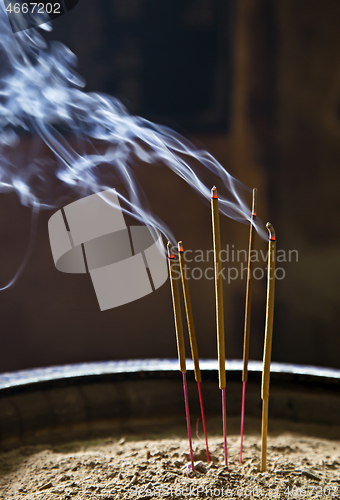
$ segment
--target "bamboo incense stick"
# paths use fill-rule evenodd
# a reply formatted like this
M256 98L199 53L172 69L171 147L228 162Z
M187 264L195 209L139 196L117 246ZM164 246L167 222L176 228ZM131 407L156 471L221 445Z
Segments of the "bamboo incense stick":
M223 428L224 446L225 464L226 468L228 465L227 442L226 411L226 402L225 395L226 381L225 358L225 344L224 321L223 296L223 288L221 258L220 222L219 217L219 208L217 188L213 187L211 191L212 195L211 201L213 236L214 258L215 284L216 313L217 333L218 362L219 368L219 386L222 391L222 406Z
M268 255L267 289L266 312L265 334L263 358L262 385L261 389L262 407L262 439L261 462L261 471L264 472L267 470L267 445L268 423L268 409L269 395L270 369L272 342L274 307L275 281L276 244L276 237L274 228L269 222L266 226L269 232Z
M191 466L193 471L195 470L194 465L194 458L193 453L190 420L189 404L188 397L186 374L186 367L185 348L183 332L183 327L180 303L179 289L177 279L175 275L176 272L175 268L176 264L175 257L171 250L171 244L169 241L167 245L168 253L168 260L170 280L171 286L173 307L177 344L177 348L180 367L180 371L182 372L183 386L185 405L186 418L190 453Z
M248 253L247 283L246 292L245 314L244 333L243 356L243 367L242 380L243 384L242 391L241 426L240 437L241 435L240 452L240 465L242 462L243 440L244 424L245 398L246 384L248 377L249 344L250 342L250 326L251 310L252 288L252 269L251 254L253 247L253 223L256 213L257 189L253 188L252 211L250 222L249 244Z
M178 244L179 259L182 283L185 306L187 322L189 334L191 351L194 367L195 379L197 383L198 389L201 413L205 439L207 458L207 462L210 463L210 459L207 434L204 411L201 389L201 373L199 365L199 359L196 338L190 295L189 287L186 272L186 265L184 251L182 242L181 240Z

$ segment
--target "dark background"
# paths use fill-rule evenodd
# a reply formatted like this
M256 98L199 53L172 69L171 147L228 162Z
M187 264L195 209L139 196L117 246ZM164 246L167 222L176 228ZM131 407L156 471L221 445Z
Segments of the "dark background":
M270 220L276 228L279 250L298 250L299 261L279 264L285 269L286 278L277 282L273 347L273 360L340 367L340 293L340 232L338 215L340 176L340 3L336 0L241 0L229 3L221 0L171 1L132 0L98 1L82 0L73 11L54 22L54 31L47 37L65 42L79 56L79 72L87 81L86 91L108 92L120 98L131 112L173 127L199 146L204 145L230 171L249 187L258 187L259 199L258 213L262 220ZM84 361L147 357L176 357L176 349L169 283L151 295L116 309L100 312L89 276L62 274L55 269L49 245L47 222L52 213L46 211L40 216L36 241L29 263L16 283L0 295L1 338L0 371ZM145 167L138 172L140 180L148 185L152 210L169 225L176 237L184 240L186 248L212 249L210 209L185 184L166 169ZM29 236L31 210L21 206L15 195L0 195L0 282L6 284L21 262ZM216 357L213 281L201 279L190 283L200 357ZM242 357L245 278L224 284L226 338L226 356L233 359ZM265 283L265 279L254 282L254 289L250 357L261 360L264 328ZM248 226L222 218L222 244L239 249L247 248ZM257 238L256 247L266 252L266 242ZM240 268L240 264L226 262L227 266ZM211 262L197 265L202 268L212 266Z

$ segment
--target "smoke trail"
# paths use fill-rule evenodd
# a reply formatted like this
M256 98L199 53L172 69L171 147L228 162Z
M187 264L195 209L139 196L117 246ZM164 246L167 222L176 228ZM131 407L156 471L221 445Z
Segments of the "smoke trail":
M35 202L32 208L31 226L28 245L27 246L25 254L17 270L14 275L6 285L0 287L0 291L3 291L11 287L17 280L25 268L28 261L31 255L33 248L35 240L37 230L37 226L39 211L39 206Z
M57 207L71 191L76 192L78 197L115 187L115 179L124 184L124 192L118 192L124 211L140 221L161 231L169 238L171 233L164 223L148 210L145 197L134 176L135 158L148 163L165 165L184 180L206 200L210 201L210 187L203 184L202 175L208 171L219 180L218 186L221 213L240 222L250 221L251 212L246 200L250 190L227 172L217 160L207 152L199 150L191 143L170 129L129 114L117 99L103 94L82 92L84 81L75 73L76 57L67 47L58 42L46 43L36 28L13 34L10 27L3 0L0 0L0 191L15 191L24 205L45 208ZM256 229L262 237L268 238L261 222L256 221ZM109 174L100 174L102 165L110 166ZM42 29L51 29L47 23ZM29 140L25 142L25 134L29 136Z

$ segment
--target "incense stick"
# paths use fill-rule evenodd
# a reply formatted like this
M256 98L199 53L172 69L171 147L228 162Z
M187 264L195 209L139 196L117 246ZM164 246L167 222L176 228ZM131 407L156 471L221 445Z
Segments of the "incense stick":
M250 340L250 326L251 310L252 288L252 269L251 254L253 247L253 223L256 213L257 189L253 189L252 208L252 213L250 221L249 246L248 251L248 258L247 281L246 294L245 313L244 334L243 357L243 367L242 380L243 384L242 393L241 426L240 436L241 434L240 453L240 463L242 463L243 440L244 422L245 398L246 384L248 377L249 344Z
M274 227L268 222L266 226L268 230L269 234L267 288L266 314L265 333L263 360L262 383L261 391L262 405L262 440L261 463L261 471L264 472L267 470L267 445L268 423L268 411L269 393L270 371L273 326L274 308L275 280L276 243L276 237Z
M222 405L223 427L224 445L225 465L228 466L227 443L226 416L226 408L225 393L226 381L225 358L224 316L223 303L223 288L221 258L220 222L219 219L219 208L217 191L216 187L212 187L212 193L211 204L212 216L213 236L214 258L215 284L216 314L217 332L218 363L219 367L219 386L222 391Z
M179 259L182 283L185 306L187 322L189 334L191 351L194 367L195 379L197 383L198 389L202 421L204 432L207 456L207 462L210 463L210 459L206 427L203 403L201 391L201 374L199 364L199 359L196 338L193 316L188 281L186 273L186 265L182 240L178 244Z
M177 348L180 367L180 371L182 372L183 386L185 405L186 418L190 453L191 466L193 471L195 470L194 465L194 458L193 453L191 432L189 406L186 376L186 367L185 348L183 332L183 328L179 292L178 283L175 274L175 265L176 267L175 257L171 250L171 244L169 241L167 245L168 253L168 260L170 280L171 286L173 307L177 344Z

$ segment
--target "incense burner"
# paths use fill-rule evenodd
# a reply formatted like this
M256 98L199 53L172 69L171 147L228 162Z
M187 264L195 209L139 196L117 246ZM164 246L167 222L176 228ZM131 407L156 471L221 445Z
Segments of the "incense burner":
M173 424L185 425L183 394L177 360L137 360L71 365L24 371L0 375L0 446L2 450L40 443L53 443L111 435L120 435L142 431L146 433L156 427L164 429ZM279 419L283 429L293 423L329 425L340 436L338 425L340 420L340 370L276 363L272 363L269 411L269 433L272 423ZM203 394L209 434L209 419L220 414L220 397L218 385L217 361L202 359L201 364ZM238 422L241 404L242 361L227 361L227 417ZM262 362L249 362L249 373L245 417L247 434L247 418L261 418L261 378ZM193 425L199 412L192 362L187 361L189 398Z

